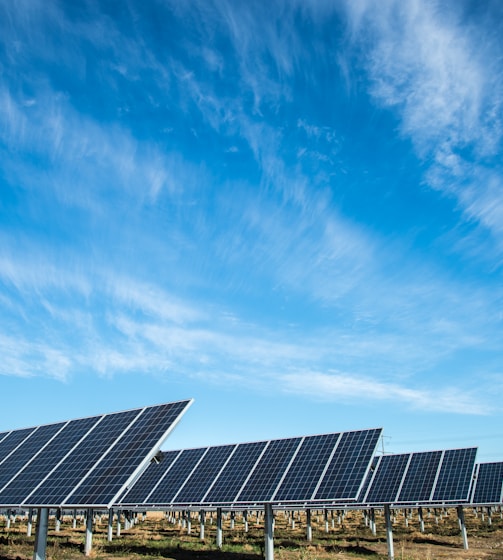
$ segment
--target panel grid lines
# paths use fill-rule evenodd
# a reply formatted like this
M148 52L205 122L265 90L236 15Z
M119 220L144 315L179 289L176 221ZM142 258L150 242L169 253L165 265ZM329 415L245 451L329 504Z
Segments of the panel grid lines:
M131 480L136 479L146 467L174 425L193 401L189 400L70 421L3 433L0 443L0 457L4 463L0 473L0 507L60 507L67 504L66 497L71 496L71 507L107 507Z

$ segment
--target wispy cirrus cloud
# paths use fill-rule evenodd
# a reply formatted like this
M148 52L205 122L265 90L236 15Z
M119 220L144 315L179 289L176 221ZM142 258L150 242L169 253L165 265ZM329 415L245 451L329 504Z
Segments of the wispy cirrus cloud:
M355 400L369 402L387 402L394 406L408 406L419 411L443 412L463 414L486 415L490 414L491 410L473 394L447 387L436 387L435 390L416 388L391 382L380 381L370 377L356 376L352 374L337 372L329 372L325 373L309 371L284 375L282 378L285 391L304 395L309 394L320 400L336 400L342 402Z
M353 36L363 48L363 58L370 80L369 93L378 105L392 109L399 115L401 133L412 142L427 168L425 179L428 185L456 199L467 220L478 222L494 234L502 248L501 230L497 218L503 210L503 192L500 179L502 168L499 159L503 137L503 67L501 63L501 43L497 38L498 21L493 22L495 34L484 33L475 25L465 26L463 5L451 5L447 11L441 11L437 2L400 2L392 0L376 5L370 2L346 3ZM488 11L485 24L491 19Z

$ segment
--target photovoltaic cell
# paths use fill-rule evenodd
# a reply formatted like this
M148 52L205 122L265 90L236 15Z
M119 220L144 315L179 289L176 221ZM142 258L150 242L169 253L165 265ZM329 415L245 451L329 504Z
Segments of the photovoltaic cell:
M360 431L293 438L169 452L177 455L166 468L161 465L151 465L124 497L118 499L117 506L132 505L172 506L197 505L206 506L270 503L296 503L330 501L346 499L355 501L373 457L381 429Z
M192 401L183 401L167 404L28 429L12 431L0 441L0 480L7 481L0 489L0 506L40 507L69 505L74 506L107 506L128 482L141 473L150 458L158 449L169 432Z
M452 501L468 501L469 495L475 462L477 448L449 450L445 451L440 470L433 497L433 501L447 502Z
M305 438L302 445L278 490L273 497L275 501L285 502L292 501L303 501L311 499L325 467L335 448L341 436L340 432L318 436L310 436Z
M419 504L426 505L430 504L467 501L474 465L476 448L436 451L382 456L379 460L366 493L360 501L367 504Z
M153 505L158 504L170 504L178 491L187 479L194 468L207 450L209 448L186 449L180 454L166 475L148 498L148 503Z
M35 490L58 464L99 419L99 417L70 421L44 448L16 477L0 494L0 503L20 503Z
M413 453L409 467L400 494L397 501L402 502L428 502L431 496L442 455L442 451L429 452Z
M353 432L347 432L343 434L321 483L315 495L315 500L356 500L373 457L381 432L380 428Z
M232 452L236 447L236 445L228 445L209 448L196 469L173 499L176 503L200 503L208 490L211 484L222 468Z
M26 429L22 429L10 432L0 443L0 466L7 460L9 455L20 445L21 445L25 439L37 429L35 428L30 428Z
M154 447L160 445L167 430L176 420L180 416L187 403L172 403L151 408L139 413L135 421L107 452L91 473L76 490L64 503L69 504L78 504L83 505L94 504L98 501L107 503L114 498L121 489L124 483L134 472L140 463ZM144 436L148 432L148 439Z
M204 503L233 503L237 495L265 447L268 442L262 442L248 443L239 445L228 462L216 481L211 487L204 499Z
M389 455L381 456L374 474L372 478L370 487L365 498L365 502L370 503L393 503L396 499L406 471L410 458L410 454L398 454L394 455Z
M152 462L138 480L134 484L131 488L127 490L119 501L123 504L142 504L148 499L149 495L163 478L181 452L182 451L169 451L163 453L160 463Z
M494 505L503 503L503 462L494 462L490 463L480 463L477 467L477 471L474 490L471 502L474 505Z
M43 426L31 433L29 439L25 440L24 445L19 446L16 450L11 452L9 456L5 458L0 467L0 492L12 479L37 453L64 425L64 423Z
M301 441L301 438L294 438L290 439L276 440L271 442L257 464L246 484L237 497L235 501L244 502L261 502L270 501L287 467L290 463Z

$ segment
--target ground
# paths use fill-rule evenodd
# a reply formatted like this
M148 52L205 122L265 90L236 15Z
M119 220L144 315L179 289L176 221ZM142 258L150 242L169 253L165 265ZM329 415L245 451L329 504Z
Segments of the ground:
M215 544L216 531L214 518L206 520L204 542L200 538L198 516L193 512L190 527L181 519L169 520L162 514L149 514L126 531L123 527L120 536L114 535L112 542L107 542L107 516L95 518L91 556L96 560L150 560L163 558L177 560L260 560L264 554L263 520L251 514L247 533L242 518L238 514L232 529L230 516L224 521L223 546L219 550ZM503 560L503 521L500 511L493 513L490 522L486 512L475 515L472 509L465 510L469 549L464 551L455 509L438 512L428 511L425 515L425 533L420 532L417 512L397 511L393 526L395 559L408 560ZM274 554L276 560L382 560L388 557L383 516L378 512L376 516L377 531L374 536L361 512L348 512L342 519L335 513L329 517L327 526L322 512L312 514L312 541L307 541L305 515L296 511L294 526L288 513L276 512ZM48 560L84 560L85 527L83 519L78 518L77 528L73 529L71 516L65 516L59 531L55 531L55 520L51 517L47 553ZM34 548L34 536L26 537L26 519L17 518L7 529L6 520L2 517L0 523L0 560L32 560Z

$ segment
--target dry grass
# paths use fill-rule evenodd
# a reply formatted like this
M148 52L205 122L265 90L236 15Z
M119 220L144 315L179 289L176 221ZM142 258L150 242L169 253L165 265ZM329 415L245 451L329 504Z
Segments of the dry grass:
M92 558L99 560L149 560L162 558L177 560L258 560L263 557L264 547L263 519L250 515L247 533L242 518L238 515L232 529L230 517L224 520L224 542L221 550L215 546L216 534L215 520L206 519L204 542L200 538L197 515L193 513L189 535L187 524L178 519L174 524L160 514L149 513L144 521L139 522L127 530L122 529L120 538L115 536L112 542L107 542L107 515L94 523ZM378 560L387 558L387 547L382 514L376 513L377 532L374 536L367 525L361 512L348 512L344 519L329 518L327 533L323 515L312 514L312 542L307 542L305 515L296 511L295 527L285 512L277 512L275 526L275 556L277 560L353 560L357 559ZM425 516L425 532L421 534L416 512L406 519L403 512L398 512L393 527L395 556L396 560L503 560L503 521L499 515L494 517L491 527L479 514L476 518L468 508L465 512L470 550L463 549L455 510L448 510L448 515L436 521L433 512ZM72 529L72 518L65 517L59 532L54 531L54 520L51 519L47 550L48 560L84 560L85 528L80 519L76 529ZM29 560L33 557L34 537L26 537L26 521L18 520L7 529L3 517L0 522L0 560Z

